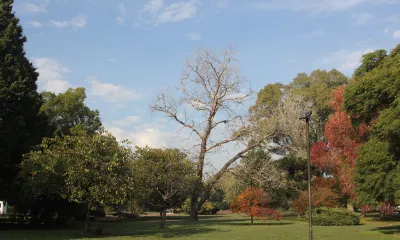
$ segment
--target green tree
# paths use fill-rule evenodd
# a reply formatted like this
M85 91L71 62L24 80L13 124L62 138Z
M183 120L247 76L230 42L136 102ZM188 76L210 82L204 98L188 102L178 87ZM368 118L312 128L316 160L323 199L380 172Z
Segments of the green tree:
M257 112L263 116L278 115L279 133L274 136L273 141L275 148L270 150L281 155L294 154L301 158L306 156L305 150L304 129L304 124L298 121L299 114L305 110L313 110L313 123L312 140L319 140L323 138L325 124L329 116L333 111L329 104L332 99L332 90L348 82L348 78L336 69L329 70L331 71L319 70L315 70L309 75L305 73L299 73L290 84L284 85L279 83L269 84L259 91L255 105L250 107L250 112Z
M398 162L391 153L389 143L373 137L365 145L360 148L360 154L357 162L356 175L356 180L357 184L356 186L358 201L364 204L368 203L372 201L377 202L393 202L400 197L400 167Z
M291 90L295 95L299 95L303 97L305 101L312 103L313 119L313 126L315 134L314 139L315 140L319 139L323 136L325 123L328 119L329 115L333 112L329 104L332 98L332 90L342 85L347 83L348 79L346 76L339 71L335 69L329 71L323 70L318 70L313 71L309 76L305 73L300 73L289 85Z
M72 127L73 128L80 128L92 133L100 130L102 126L98 110L93 111L88 107L86 106L84 102L86 98L85 89L81 88L71 89L70 87L65 93L61 93L57 95L51 92L43 92L42 95L45 101L39 111L48 118L50 131L51 135L56 135L69 134Z
M266 113L272 111L278 107L278 105L281 101L284 94L284 89L285 91L286 86L280 83L277 83L273 84L269 84L267 85L262 89L258 92L256 103L248 110L252 111L259 110L263 109Z
M369 140L359 150L356 166L356 190L361 202L367 204L372 201L387 201L393 203L399 200L400 194L398 190L400 186L399 162L400 156L400 79L400 44L387 55L383 49L364 56L363 63L356 72L362 72L362 74L355 74L355 82L347 87L344 98L344 106L350 115L355 124L364 124L369 127Z
M146 197L145 202L160 209L161 224L161 228L165 227L166 209L181 205L190 194L193 189L196 177L195 178L194 164L187 159L185 154L177 149L169 149L141 148L137 147L135 154L134 168L136 181L138 181L146 193Z
M85 233L88 229L90 220L90 212L95 203L103 204L108 203L121 203L125 201L132 186L133 179L132 160L132 154L130 149L119 144L114 137L106 133L102 134L87 134L86 132L80 131L63 137L45 138L37 151L33 151L26 155L21 165L20 179L22 180L26 195L34 199L66 199L69 201L79 203L86 203L88 208L85 226Z
M387 55L387 54L386 50L381 49L374 52L365 54L363 57L361 66L356 69L353 76L358 77L365 75L368 71L369 72L378 66Z
M10 185L15 177L18 173L18 165L22 159L22 154L28 152L32 146L39 143L45 126L43 119L38 115L40 107L42 103L40 96L37 91L37 82L38 74L32 64L25 56L24 48L24 44L27 40L23 34L23 30L19 22L12 9L13 5L13 0L2 0L0 3L0 166L0 198L10 198Z

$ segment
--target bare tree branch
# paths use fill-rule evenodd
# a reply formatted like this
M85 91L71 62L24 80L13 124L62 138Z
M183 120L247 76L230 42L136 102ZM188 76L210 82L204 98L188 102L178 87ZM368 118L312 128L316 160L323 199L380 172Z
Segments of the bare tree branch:
M199 181L192 197L192 208L197 206L198 197L201 192L208 194L212 187L230 165L248 151L261 144L276 134L276 119L272 118L252 117L247 116L247 107L245 112L240 109L246 106L246 102L253 92L248 85L247 81L241 74L239 69L233 64L239 61L235 58L236 48L231 47L220 53L207 49L199 49L196 53L194 59L186 61L184 71L180 80L180 85L178 89L181 96L177 99L172 98L172 94L168 97L164 94L159 94L156 103L149 107L154 111L161 112L199 136L198 143L192 145L199 145L196 156L197 160L197 175ZM204 175L205 160L208 153L227 144L239 141L252 142L231 159L225 163L224 167L216 174L206 189L201 188ZM186 107L193 115L188 122L186 114L183 120L177 112L185 111Z

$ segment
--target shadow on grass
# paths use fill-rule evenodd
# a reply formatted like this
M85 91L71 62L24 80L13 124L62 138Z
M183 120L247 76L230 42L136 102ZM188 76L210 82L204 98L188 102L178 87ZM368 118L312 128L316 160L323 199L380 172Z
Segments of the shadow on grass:
M215 232L229 232L228 228L220 228L217 226L251 226L249 219L237 217L230 218L213 215L215 216L201 216L199 221L190 221L187 216L168 216L167 220L175 219L176 221L166 222L166 229L160 229L159 224L159 219L156 217L145 217L145 219L140 219L134 220L128 219L121 222L92 222L91 227L100 226L104 233L98 238L121 237L149 237L163 238L188 237L199 234L205 234ZM42 229L24 229L5 231L5 239L15 239L19 240L26 239L33 240L74 239L82 239L81 234L85 223L69 223L65 228L48 230ZM253 225L259 225L270 226L294 224L289 222L278 222L273 221L269 222L257 222ZM28 238L25 236L31 236Z
M260 225L267 226L277 226L290 225L294 223L284 222L257 222L252 225L254 226ZM220 225L224 225L239 226L252 226L250 222L237 222L239 221L229 223L229 222L222 221L218 224Z
M396 225L398 226L394 226L378 227L371 230L373 231L378 231L384 234L399 234L400 232L400 225Z
M187 237L197 234L210 233L208 232L219 231L215 228L212 228L204 224L197 224L200 222L183 221L185 222L174 222L166 223L166 227L162 230L159 226L160 222L148 221L140 221L134 222L130 221L126 221L121 223L98 223L97 225L104 228L104 233L98 238L113 237L128 237L132 236L139 237L151 237L164 238ZM81 238L80 234L76 230L74 234L69 234L70 239L77 239Z

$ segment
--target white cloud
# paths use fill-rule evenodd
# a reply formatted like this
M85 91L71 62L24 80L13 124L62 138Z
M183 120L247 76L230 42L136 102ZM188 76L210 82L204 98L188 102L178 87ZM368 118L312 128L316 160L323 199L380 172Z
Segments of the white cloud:
M352 8L359 5L368 3L375 4L387 4L392 3L392 1L386 0L272 0L268 1L254 0L249 3L252 7L259 9L274 10L278 9L282 9L300 11L309 11L318 13L323 12L340 11Z
M390 30L390 28L388 25L386 28L385 26L384 33L387 34L388 34Z
M229 0L218 0L216 1L217 3L217 7L222 8L228 7L229 3Z
M396 39L400 40L400 29L398 30L393 33L393 37Z
M355 44L356 46L360 47L364 47L369 44L373 41L373 38L368 38L370 39L360 41Z
M169 146L170 139L172 138L172 134L168 132L162 131L151 127L137 128L140 130L134 131L127 131L120 128L111 126L109 128L106 124L105 129L111 133L118 141L129 140L132 144L134 146L144 147L147 146L158 148L165 147Z
M46 12L46 10L45 5L38 5L33 3L27 2L22 5L23 9L24 10L28 12L36 13L41 12Z
M125 20L124 16L127 11L127 10L126 6L122 3L118 3L116 7L117 11L119 12L120 16L117 16L115 19L118 25L122 25L125 24Z
M39 89L46 91L50 91L56 93L64 92L72 85L66 80L64 75L70 72L68 68L64 66L57 61L53 59L47 58L35 58L33 61L35 67L36 67L39 74Z
M94 77L89 77L88 81L91 85L91 93L92 95L102 97L109 101L113 102L129 100L136 100L141 98L141 96L131 89L109 83L103 83L99 81Z
M164 7L164 0L151 0L144 6L143 11L144 12L156 13L158 11L162 8Z
M118 108L122 109L126 108L124 105L120 104L115 104L115 107Z
M183 1L171 3L170 5L165 6L164 0L151 0L143 7L142 13L148 14L151 22L155 25L171 22L176 22L192 18L195 16L197 11L196 0Z
M117 120L113 121L114 124L120 126L128 126L135 123L141 122L143 120L140 117L136 116L128 116L126 117L121 120Z
M76 17L72 18L71 20L65 21L61 21L51 20L49 25L52 27L60 28L71 27L75 29L83 28L88 23L87 20L87 16L82 14L81 14Z
M345 73L350 73L359 66L361 62L362 56L366 54L374 51L375 50L371 48L367 48L367 49L355 51L343 50L338 51L333 53L328 57L322 60L323 63L332 65L332 66Z
M367 13L356 13L358 14L353 14L352 17L357 25L363 25L373 23L377 21L378 21L374 15Z
M28 21L27 24L31 25L31 26L36 28L40 28L42 25L40 22L36 21Z
M119 17L115 17L117 18L115 19L118 25L122 25L125 24L125 20L124 17L120 16L117 16Z
M118 4L117 5L117 9L120 13L120 14L124 15L126 13L127 9L124 4L120 3Z
M187 34L187 38L192 41L194 41L201 40L202 39L202 35L199 33L195 32L191 32Z
M157 19L157 23L160 23L175 22L183 20L192 18L195 16L197 9L194 1L191 1L187 2L180 2L174 3L165 8L158 16Z

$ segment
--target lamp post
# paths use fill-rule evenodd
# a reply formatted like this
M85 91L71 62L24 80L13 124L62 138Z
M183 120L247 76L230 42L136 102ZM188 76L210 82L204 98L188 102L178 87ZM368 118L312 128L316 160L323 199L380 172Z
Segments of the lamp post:
M311 178L310 159L310 150L309 133L309 129L310 121L312 113L311 111L307 111L302 113L299 119L301 120L305 120L306 122L306 134L307 152L307 156L308 176L308 188L309 208L309 240L311 240L313 239L312 232L312 204L311 185Z

